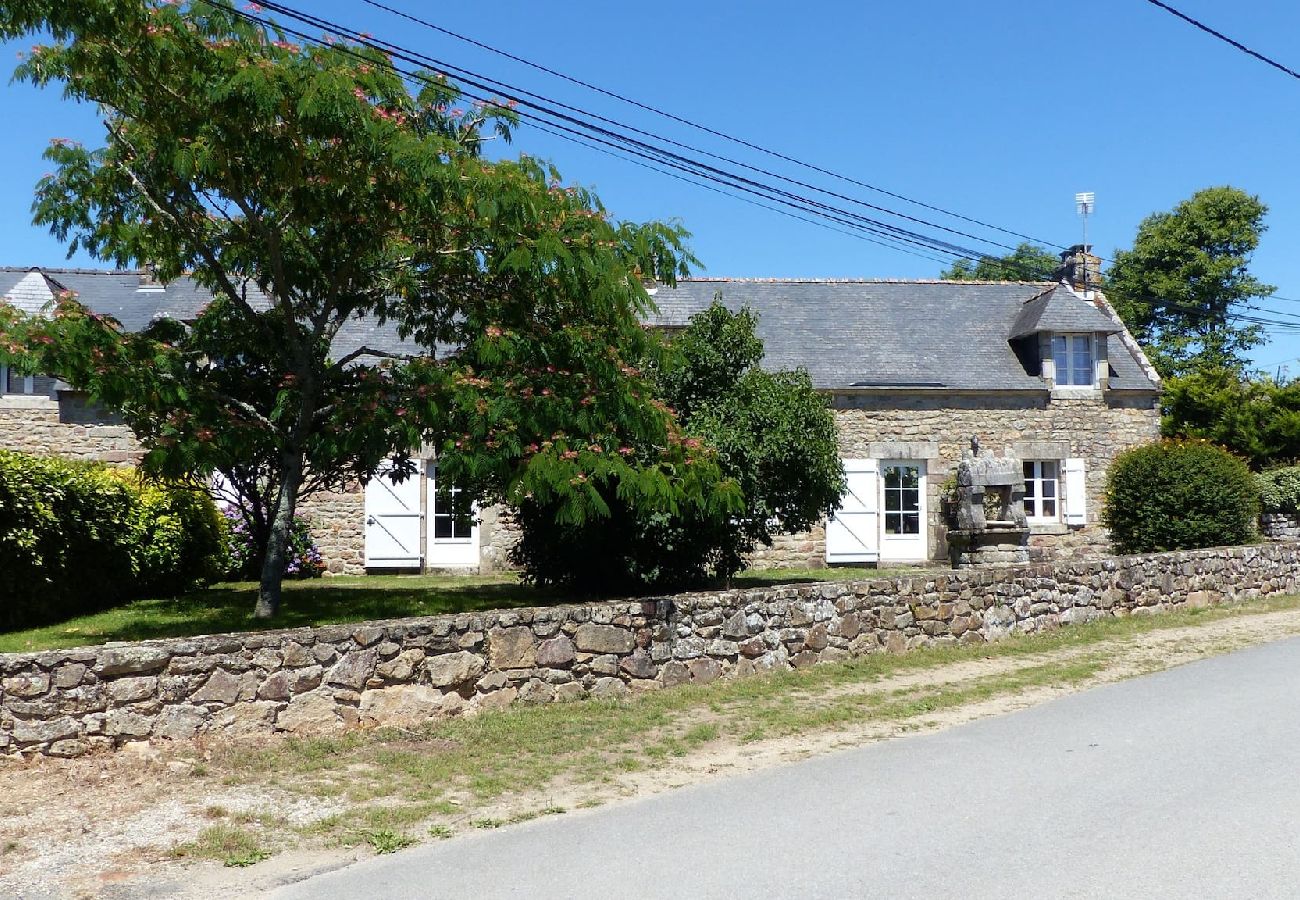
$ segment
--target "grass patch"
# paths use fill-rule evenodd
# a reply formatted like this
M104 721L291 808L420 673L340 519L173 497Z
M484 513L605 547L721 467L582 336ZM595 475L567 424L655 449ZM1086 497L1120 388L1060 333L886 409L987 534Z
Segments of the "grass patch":
M513 574L490 575L345 576L303 581L285 581L282 611L274 621L257 620L252 617L257 591L255 582L223 583L179 597L138 600L116 608L41 627L0 634L0 653L33 651L100 644L111 641L129 641L219 633L314 626L529 606L543 606L585 599L551 589L537 589L520 583ZM922 570L812 569L750 570L731 579L731 587L748 587L833 580L848 581Z
M433 838L443 840L451 838L454 834L454 830L450 827L445 825L433 825L428 830L429 835Z
M204 827L194 841L174 847L171 854L174 858L197 858L217 860L229 867L240 867L249 866L266 859L272 854L262 846L256 835L246 828L223 824Z

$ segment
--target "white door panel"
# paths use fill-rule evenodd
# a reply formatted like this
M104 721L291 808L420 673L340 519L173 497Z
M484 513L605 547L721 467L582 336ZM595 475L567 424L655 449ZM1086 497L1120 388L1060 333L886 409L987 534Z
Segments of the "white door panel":
M846 477L847 487L839 508L826 522L826 559L828 563L874 563L880 558L878 508L878 468L876 460L862 459L842 460Z
M428 482L427 501L429 512L428 545L428 565L433 568L477 568L480 564L479 527L477 509L471 508L468 520L454 516L450 501L460 491L454 486L444 486L447 491L441 498L438 494L437 470L434 462L428 465Z
M365 563L368 568L418 568L422 565L421 542L421 493L422 479L418 470L401 482L395 481L385 467L365 486Z

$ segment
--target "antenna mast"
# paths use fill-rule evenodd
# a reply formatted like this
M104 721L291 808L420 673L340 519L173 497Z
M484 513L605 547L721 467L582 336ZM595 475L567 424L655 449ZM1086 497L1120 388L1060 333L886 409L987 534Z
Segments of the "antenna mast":
M1085 293L1088 289L1088 276L1090 248L1088 244L1087 233L1087 223L1089 215L1095 211L1095 193L1090 191L1076 193L1075 198L1077 213L1082 219L1082 228L1083 282Z

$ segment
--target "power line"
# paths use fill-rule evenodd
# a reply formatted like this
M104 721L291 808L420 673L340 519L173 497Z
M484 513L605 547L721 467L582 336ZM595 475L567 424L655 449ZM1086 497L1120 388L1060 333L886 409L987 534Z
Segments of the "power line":
M771 149L589 82L577 78L441 26L431 21L395 8L377 0L361 0L371 6L546 74L730 142L835 179L963 221L1029 241L1065 249L1063 245L1056 244L999 226L903 195Z
M1146 0L1151 4L1169 13L1202 31L1232 46L1242 52L1300 81L1300 73L1293 69L1257 51L1169 5L1161 0Z
M410 50L387 40L361 35L332 21L275 2L263 2L263 7L333 33L358 34L358 43L410 63L429 65L462 73L460 81L476 89L496 92L497 97L486 97L463 91L469 97L485 102L497 102L503 96L541 116L553 127L589 138L671 167L789 206L798 210L828 217L875 234L882 234L907 243L959 257L981 257L987 254L819 201L730 172L550 108L536 101L525 99L518 95L539 96L512 86ZM218 5L245 18L311 41L316 39L299 31L235 9L226 3ZM425 77L426 84L439 83ZM417 78L417 73L403 73Z
M382 44L391 52L402 54L410 61L433 66L437 69L457 73L457 77L484 90L494 91L549 115L577 124L571 116L556 112L556 108L619 128L637 135L754 172L767 178L772 178L916 224L933 228L1007 250L1015 250L1012 246L868 202L854 197L830 190L654 133L554 99L405 47L382 38L369 37L363 42ZM348 31L337 23L275 2L264 2L264 7L316 26L330 28L344 33ZM644 149L682 161L686 159L677 153L648 145L636 138L619 135L624 142L636 142ZM756 184L752 179L726 172L709 164L691 160L693 165L730 178ZM932 239L866 216L863 221L935 243ZM606 134L613 133L584 121L583 127ZM971 251L945 241L947 249L966 253ZM857 217L854 213L838 210L841 215ZM818 202L800 198L809 204Z

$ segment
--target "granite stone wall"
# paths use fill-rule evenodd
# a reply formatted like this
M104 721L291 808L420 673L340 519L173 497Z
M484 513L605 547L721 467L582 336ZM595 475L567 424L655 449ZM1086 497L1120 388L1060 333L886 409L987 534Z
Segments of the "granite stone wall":
M146 739L186 740L204 732L224 735L315 732L369 725L404 725L506 705L607 697L807 665L871 652L903 652L920 646L991 641L1015 632L1033 632L1110 616L1136 615L1300 591L1300 542L1274 542L1254 546L1115 558L1096 557L999 569L953 571L843 583L819 583L680 595L655 599L442 616L342 626L164 640L37 653L0 655L0 754L72 756Z
M1277 540L1295 540L1300 539L1300 516L1282 513L1271 513L1261 516L1261 533L1267 538Z
M144 454L130 429L109 419L92 407L73 399L61 403L47 397L29 396L0 397L0 448L34 454L105 462L120 465L136 465Z

